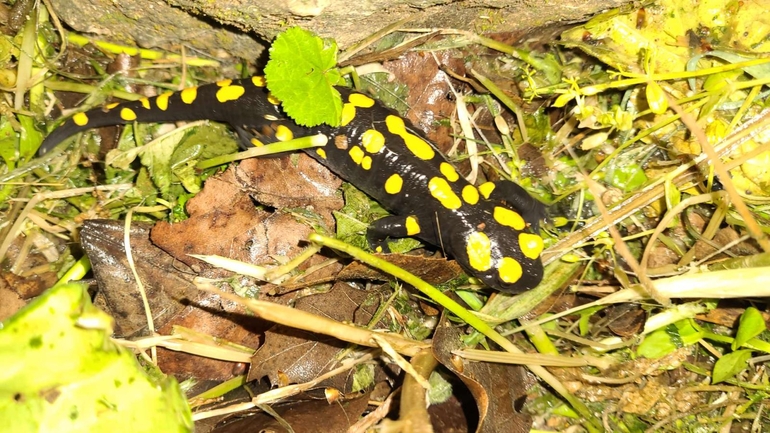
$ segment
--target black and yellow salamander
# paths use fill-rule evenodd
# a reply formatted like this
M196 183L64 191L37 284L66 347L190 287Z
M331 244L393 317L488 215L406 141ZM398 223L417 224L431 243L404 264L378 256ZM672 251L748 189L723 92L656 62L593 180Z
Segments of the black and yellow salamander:
M320 126L309 128L299 126L284 115L279 104L267 93L262 76L247 79L223 81L127 103L116 104L75 114L47 137L40 148L44 153L74 133L91 128L133 122L160 122L207 119L230 124L244 140L253 137L267 143L320 133L329 139L324 147L305 150L309 155L372 197L395 215L376 220L368 229L367 236L373 248L384 251L386 238L412 236L439 247L458 261L467 272L494 289L514 293L533 288L542 280L543 268L540 258L544 243L538 232L538 224L545 215L544 206L518 185L509 181L487 182L477 186L468 183L433 145L406 120L368 96L338 87L343 99L342 121L339 127Z

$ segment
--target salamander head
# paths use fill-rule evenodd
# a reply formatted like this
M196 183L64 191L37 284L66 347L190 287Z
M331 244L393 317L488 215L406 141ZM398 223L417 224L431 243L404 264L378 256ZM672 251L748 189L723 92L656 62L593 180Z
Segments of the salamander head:
M497 290L510 293L519 293L532 288L539 284L543 276L543 268L540 256L543 249L543 240L539 235L534 234L518 213L505 207L495 206L492 212L493 216L491 220L454 230L450 235L450 243L454 257L471 275L481 280L487 285Z

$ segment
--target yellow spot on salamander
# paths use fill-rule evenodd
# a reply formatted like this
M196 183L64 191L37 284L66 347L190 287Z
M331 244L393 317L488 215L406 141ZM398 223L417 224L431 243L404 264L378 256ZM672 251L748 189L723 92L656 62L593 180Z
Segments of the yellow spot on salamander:
M451 182L455 182L460 178L454 167L450 164L446 162L442 162L440 165L440 170L444 177Z
M471 185L466 185L462 191L462 197L465 202L471 205L477 204L479 200L479 193L475 186Z
M542 252L544 248L543 239L538 235L527 233L519 233L519 242L520 248L523 254L527 257L534 260L538 258Z
M167 92L160 95L155 99L155 103L158 108L162 111L166 111L168 107L169 97L174 93L170 92Z
M435 155L435 151L430 145L419 137L406 131L406 127L403 119L393 115L386 116L386 124L388 131L399 136L403 139L406 146L414 155L423 160L431 160Z
M217 86L222 87L226 87L233 83L231 79L224 79L216 82Z
M420 227L417 218L413 216L408 216L405 221L405 225L407 232L407 236L412 236L416 235L420 233Z
M378 131L372 129L368 129L363 133L361 138L363 146L366 151L370 153L378 153L384 147L385 141L383 134Z
M195 100L197 97L197 87L190 87L192 88L187 88L181 91L180 95L182 100L185 104L192 104Z
M143 108L147 109L148 110L151 108L149 99L145 97L144 97L139 100Z
M266 81L264 77L265 76L252 76L251 80L252 80L253 85L257 87L265 87L266 85Z
M77 125L79 126L83 126L87 125L89 121L88 117L85 112L81 112L76 114L72 117L73 122Z
M514 283L520 279L523 273L521 265L514 259L510 257L503 257L499 264L498 268L498 272L500 279L506 283Z
M137 117L134 111L129 108L122 108L120 112L120 118L126 121L131 121L136 120Z
M251 137L253 138L250 139L250 143L256 147L260 147L264 146L264 142L263 144L259 139Z
M371 157L367 155L362 159L361 166L364 170L370 170L372 166L372 159Z
M390 176L386 181L384 185L385 191L389 194L398 194L401 190L403 186L403 180L400 175L396 173Z
M365 95L357 93L354 93L349 96L349 102L356 107L369 108L373 106L375 102L373 99Z
M271 93L269 93L267 98L268 102L269 102L274 105L280 105L281 101L277 98Z
M355 118L356 114L356 109L354 105L349 103L344 103L342 109L341 122L341 126L345 126L351 122Z
M354 146L349 149L349 154L351 158L356 164L360 165L362 161L365 154L361 147L357 146Z
M492 264L491 255L491 243L487 235L482 232L474 232L470 234L466 240L466 251L470 266L474 269L480 271L486 271L491 268Z
M233 101L239 99L245 92L244 87L235 85L235 86L228 85L219 89L216 94L217 100L222 103L229 101Z
M275 137L280 141L287 141L293 139L293 133L289 128L284 125L278 125L275 132Z
M119 103L115 102L116 103L112 103L108 104L105 106L106 110L111 110L116 107L120 105Z
M488 182L481 184L478 188L479 191L485 199L488 199L491 194L495 188L495 184L492 182Z
M322 159L326 159L327 157L326 153L324 149L317 149L316 152L320 158L321 157Z
M496 221L502 225L513 228L516 230L523 230L526 226L525 222L521 215L516 212L506 208L496 206L493 212L493 216Z
M450 186L445 179L438 177L430 178L429 184L428 184L431 195L439 201L445 208L454 210L460 208L462 203L457 195L452 190Z
M402 137L407 147L414 155L423 160L431 160L435 156L435 152L431 146L426 142L417 136L412 134L406 134Z

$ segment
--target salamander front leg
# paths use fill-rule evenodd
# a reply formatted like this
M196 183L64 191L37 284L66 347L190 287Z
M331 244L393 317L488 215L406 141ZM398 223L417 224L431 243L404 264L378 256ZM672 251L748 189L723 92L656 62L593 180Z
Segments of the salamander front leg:
M241 126L235 126L234 129L239 139L239 146L241 150L247 150L250 148L255 146L255 143L251 140L257 140L254 133Z
M417 217L413 215L407 216L390 216L382 218L371 223L367 231L367 239L372 250L381 253L390 253L387 243L387 238L400 238L412 236L418 236L421 232L420 222Z
M539 228L539 223L547 218L546 208L544 204L530 195L524 188L514 182L503 180L490 183L495 186L491 191L487 193L487 198L491 200L503 200L519 212L524 219L532 225L534 231L537 232ZM480 189L483 193L483 185ZM491 184L488 182L485 186Z

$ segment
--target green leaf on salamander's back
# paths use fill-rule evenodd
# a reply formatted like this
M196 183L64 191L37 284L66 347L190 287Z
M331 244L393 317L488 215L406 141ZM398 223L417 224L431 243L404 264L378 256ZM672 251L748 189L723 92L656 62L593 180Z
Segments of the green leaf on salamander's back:
M268 89L274 97L281 101L284 110L297 124L310 127L325 123L334 127L339 126L341 120L342 108L341 98L334 86L340 83L342 77L336 68L337 45L333 40L320 38L312 33L297 27L292 27L277 36L270 49L270 59L264 70Z

